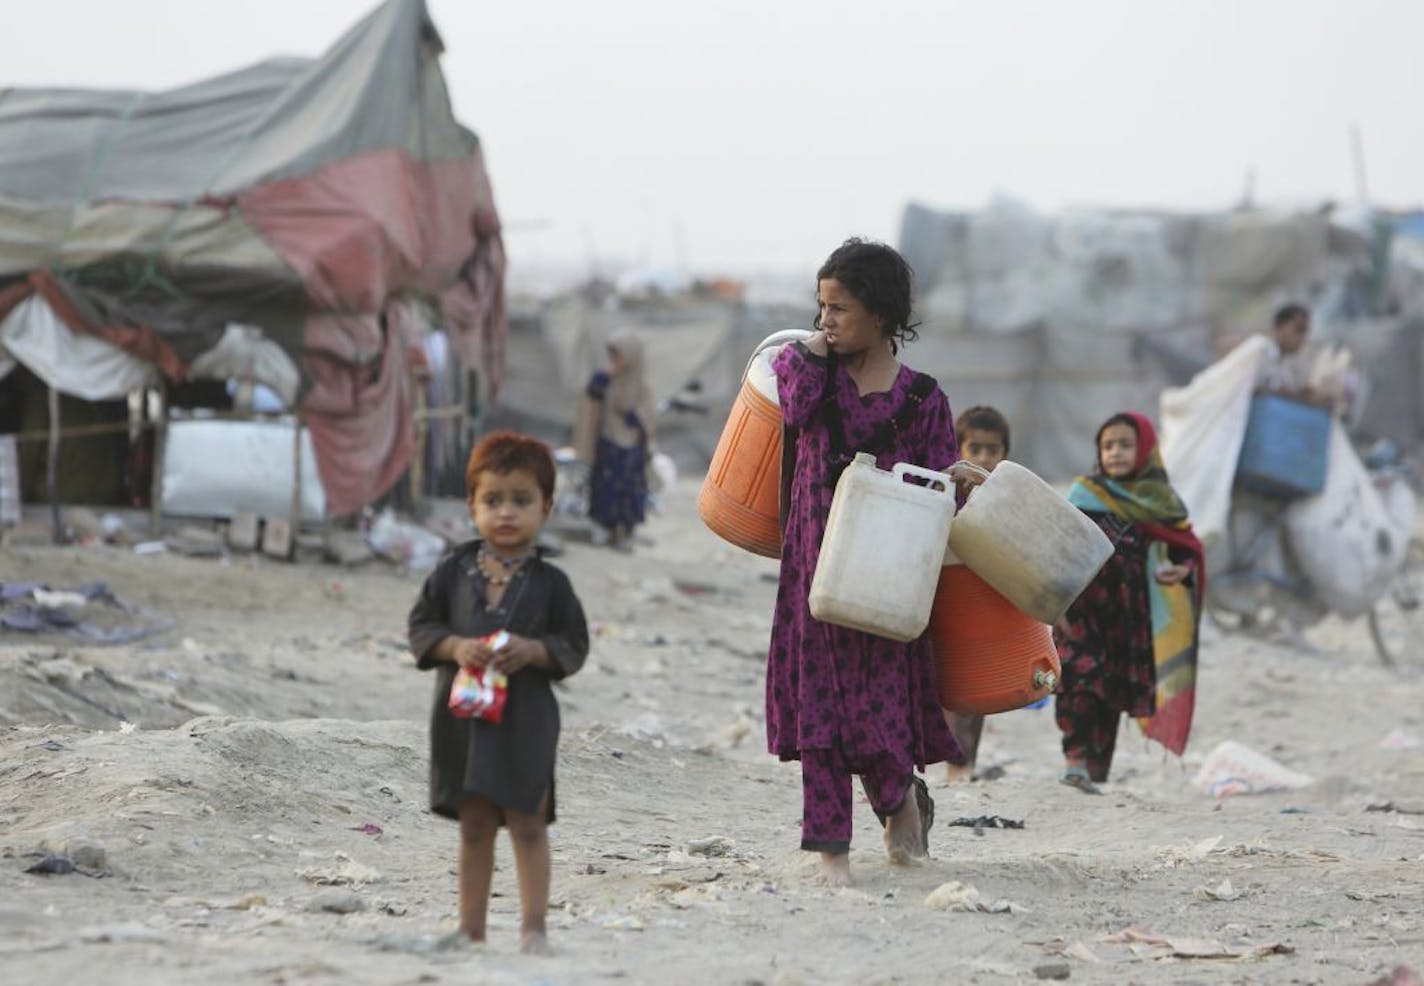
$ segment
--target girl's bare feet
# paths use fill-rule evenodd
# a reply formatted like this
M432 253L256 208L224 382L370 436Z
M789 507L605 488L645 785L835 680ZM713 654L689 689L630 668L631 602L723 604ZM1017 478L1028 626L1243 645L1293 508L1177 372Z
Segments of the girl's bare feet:
M910 865L927 856L925 821L922 817L915 783L911 782L900 807L886 819L884 840L890 862L897 865Z
M818 883L828 887L848 887L851 882L848 853L835 853L821 852L820 857L820 865L818 877Z
M973 775L973 765L946 763L945 781L951 784L966 783L971 782Z
M526 930L521 933L520 950L525 955L545 956L552 955L553 951L548 941L545 931L541 930Z

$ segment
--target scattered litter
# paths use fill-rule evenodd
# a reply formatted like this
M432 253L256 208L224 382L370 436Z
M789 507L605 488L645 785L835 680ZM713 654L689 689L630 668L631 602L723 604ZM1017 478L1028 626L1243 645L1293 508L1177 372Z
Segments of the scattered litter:
M927 896L924 902L925 906L933 910L972 912L978 909L980 894L976 887L956 881L949 881L938 887Z
M1028 909L1010 901L984 902L977 888L959 881L949 881L939 886L925 898L924 906L933 910L998 914L1009 913L1026 913Z
M1293 791L1312 784L1314 780L1307 775L1292 770L1260 753L1234 741L1224 741L1209 753L1195 779L1195 784L1204 792L1219 799L1241 794L1256 794L1274 791Z
M331 886L357 886L379 882L383 879L379 872L368 866L349 859L340 859L336 865L309 867L297 870L296 875L313 884Z
M604 919L599 925L606 930L640 931L645 930L646 924L642 919L635 915L619 915Z
M353 827L353 830L361 832L368 835L378 836L384 833L382 827L374 823L367 822L360 826Z
M1394 813L1410 815L1424 815L1424 804L1402 805L1392 801L1367 804L1365 812L1373 812Z
M949 827L965 827L972 828L975 836L983 836L986 828L1007 829L1025 829L1025 821L994 815L985 815L974 817L959 817L948 823Z
M1400 729L1394 729L1381 739L1378 745L1383 749L1405 752L1419 750L1424 747L1424 741L1412 734Z
M1083 942L1077 941L1063 949L1062 955L1090 964L1101 964L1102 960Z
M0 583L0 604L6 608L0 614L0 628L25 633L61 632L100 645L129 643L169 629L172 622L146 614L115 596L102 580L65 589L53 589L41 583ZM144 616L144 622L112 627L103 627L80 619L73 611L84 609L95 601L132 616Z
M1155 853L1157 858L1168 869L1201 860L1218 849L1223 837L1218 835L1193 843L1189 843L1182 846L1158 848Z
M1120 932L1102 937L1100 942L1116 944L1141 944L1149 946L1164 954L1179 958L1196 959L1233 959L1262 957L1274 954L1292 954L1294 948L1281 942L1275 942L1229 947L1216 940L1161 935L1130 927Z
M740 745L752 731L752 724L750 720L743 716L723 727L719 734L719 740L725 747L734 749Z
M226 552L223 537L214 530L189 524L181 527L173 534L164 539L167 550L184 555L203 558L220 557Z
M1036 978L1042 980L1068 980L1071 975L1071 967L1068 963L1056 962L1040 964L1034 967L1033 972Z
M51 591L37 588L32 593L32 598L39 607L47 609L67 607L82 608L89 602L89 597L79 592L60 590Z
M122 735L132 735L138 728L136 724L126 720L124 720L119 723L118 730Z
M1299 815L1303 815L1310 814L1310 810L1307 808L1296 806L1287 806L1280 810L1280 814Z
M41 860L26 868L25 873L49 875L66 875L77 871L77 867L68 857L58 854L46 854Z
M1401 964L1396 966L1390 973L1370 982L1367 986L1424 986L1424 979L1410 967Z
M152 555L167 553L167 544L161 540L155 540L136 543L133 547L134 553L138 555Z
M361 912L366 909L366 902L355 892L347 890L333 889L318 894L309 901L306 908L310 912L321 913L348 914Z
M366 539L372 550L381 557L415 571L425 570L434 566L446 549L446 542L444 538L416 524L401 520L388 508L380 512L367 534Z
M698 855L710 857L727 855L734 845L732 841L722 836L713 836L708 838L692 840L687 845L687 854L692 855Z
M67 749L64 745L55 740L51 739L35 745L35 748L43 749L50 752L58 752Z
M1238 899L1241 895L1232 885L1229 879L1224 879L1220 884L1214 887L1201 886L1194 890L1194 896L1201 900L1210 902L1231 901Z

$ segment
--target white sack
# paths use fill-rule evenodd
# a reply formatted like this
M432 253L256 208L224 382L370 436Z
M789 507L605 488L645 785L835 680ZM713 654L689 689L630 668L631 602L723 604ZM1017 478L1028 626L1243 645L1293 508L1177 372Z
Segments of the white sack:
M1250 403L1262 365L1277 351L1275 343L1264 335L1254 335L1197 375L1186 386L1163 391L1160 408L1160 444L1165 466L1172 483L1186 505L1196 533L1207 546L1226 533L1231 506L1234 478L1250 412Z
M243 510L265 517L289 518L293 484L293 423L290 419L278 421L246 421L195 419L170 422L164 459L162 495L164 513L173 516L204 517L230 517ZM308 430L301 432L301 520L319 523L325 516L325 499Z
M1396 481L1381 490L1356 454L1343 425L1337 420L1332 422L1326 484L1321 493L1293 503L1286 511L1286 527L1293 553L1301 569L1329 610L1347 617L1362 615L1386 590L1405 561L1414 520L1416 498L1405 482Z

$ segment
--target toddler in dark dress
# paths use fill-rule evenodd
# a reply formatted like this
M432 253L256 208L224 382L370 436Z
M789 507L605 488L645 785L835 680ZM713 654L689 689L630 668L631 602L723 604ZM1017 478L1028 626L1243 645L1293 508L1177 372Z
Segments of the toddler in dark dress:
M513 432L489 435L473 450L466 471L470 510L480 537L451 551L428 577L409 616L409 641L420 669L437 671L431 726L431 811L459 821L460 843L458 866L460 929L474 941L484 941L498 827L508 826L512 840L522 904L521 947L525 952L547 952L545 921L550 885L550 852L546 825L555 819L554 767L561 719L551 683L580 669L589 649L583 610L565 573L542 558L534 543L551 511L556 467L546 445ZM449 707L450 688L459 668L500 672L507 677L506 701L499 721L454 716ZM502 630L508 634L496 641L486 639Z

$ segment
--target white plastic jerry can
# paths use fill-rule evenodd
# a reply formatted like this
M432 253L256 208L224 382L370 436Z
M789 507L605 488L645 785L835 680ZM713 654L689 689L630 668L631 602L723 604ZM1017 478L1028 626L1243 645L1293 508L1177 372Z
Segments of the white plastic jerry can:
M1033 472L1013 461L1003 461L974 488L954 524L950 540L952 551L976 574L1025 613L1048 625L1056 623L1114 553L1114 546L1100 528ZM960 462L965 469L982 473L978 468Z
M897 463L891 471L878 469L874 455L859 452L841 475L836 487L809 596L809 608L815 619L900 641L915 640L925 631L930 615L956 504L951 476L906 463ZM906 482L906 476L927 479L929 486Z

